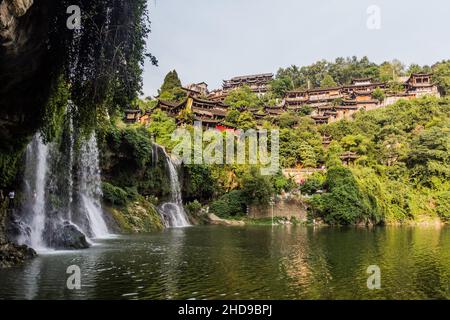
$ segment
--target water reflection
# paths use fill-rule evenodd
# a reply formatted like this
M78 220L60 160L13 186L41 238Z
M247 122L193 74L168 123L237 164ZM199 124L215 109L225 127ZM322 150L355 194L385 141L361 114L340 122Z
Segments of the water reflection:
M361 228L310 228L290 226L274 227L218 227L195 227L183 229L172 229L159 233L144 235L126 236L105 240L99 245L87 250L43 255L21 267L3 270L0 274L0 298L41 299L98 299L102 298L123 299L414 299L423 298L442 299L449 298L450 260L450 228L394 227L365 229ZM79 265L82 272L82 290L68 290L66 286L67 277L66 270L69 265ZM378 265L381 269L381 290L369 290L366 285L368 275L366 271L369 265Z

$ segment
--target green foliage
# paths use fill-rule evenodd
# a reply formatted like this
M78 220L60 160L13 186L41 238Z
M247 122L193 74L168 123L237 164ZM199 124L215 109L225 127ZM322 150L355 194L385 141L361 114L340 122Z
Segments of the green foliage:
M372 98L379 101L381 104L385 99L385 95L384 91L380 88L376 88L372 93Z
M273 176L272 178L272 182L275 194L280 194L283 192L289 192L296 188L297 185L293 179L287 178L280 172L278 174Z
M315 194L318 191L323 189L323 184L324 186L326 176L322 173L321 172L317 172L313 174L300 186L300 191L304 194L311 195Z
M24 149L19 149L13 152L10 151L6 153L0 153L0 189L3 189L12 185L20 168L21 163L24 153Z
M150 124L148 130L154 137L157 143L163 145L168 146L172 146L171 136L173 132L174 132L176 128L176 124L174 119L170 117L164 112L160 110L155 110L157 111L153 112L150 118Z
M239 111L235 109L232 109L227 112L224 123L227 125L235 128L238 127L238 120L240 116L240 112Z
M411 101L404 100L385 108L369 112L360 112L356 114L353 121L342 121L324 126L321 130L332 137L333 141L328 148L325 165L329 168L327 191L324 195L315 195L311 200L313 211L328 221L340 223L366 222L369 218L373 223L407 221L417 219L424 216L447 218L448 207L447 196L450 189L449 181L450 100L427 97ZM333 184L344 179L338 176L330 174L331 168L340 167L339 154L348 150L356 152L361 157L349 169L353 177L345 188ZM348 216L344 214L343 207L359 214ZM359 198L360 208L354 203ZM343 200L341 208L337 199ZM309 182L305 185L309 189ZM341 213L336 216L336 211Z
M251 204L263 206L267 205L274 193L274 189L269 177L261 175L257 167L252 166L243 176L242 181L242 190L244 199L247 204Z
M73 3L69 1L61 0L54 9L58 13L53 26L49 27L50 36L49 50L55 54L55 65L61 58L64 62L62 69L66 71L65 76L70 84L71 98L78 107L78 115L79 125L91 129L95 127L97 119L96 115L113 114L128 107L139 95L142 85L142 70L145 59L149 57L153 64L157 64L157 60L146 51L146 38L150 31L147 7L147 2L143 0L138 0L130 2L123 2L111 0L101 1L82 0L78 3L83 11L83 15L90 19L83 19L83 28L78 32L61 27L67 20L66 8Z
M196 200L193 201L186 204L186 210L192 215L197 215L200 211L202 208L202 206L200 202Z
M247 86L243 86L231 91L223 102L228 105L234 108L252 108L260 106L261 102L256 94Z
M308 82L311 88L316 88L321 86L321 83L327 75L330 76L337 85L349 84L352 79L355 78L372 77L378 79L379 77L379 71L378 66L366 57L359 59L356 57L351 57L347 58L337 58L334 62L330 62L323 60L308 66L299 67L294 65L284 69L282 68L277 71L277 79L282 78L287 78L292 81L294 88L308 89ZM333 84L329 79L323 84Z
M126 191L119 187L114 186L111 184L103 181L102 186L103 196L103 200L111 205L121 206L125 205L128 201L128 194Z
M432 177L436 177L444 179L450 179L450 122L448 122L441 126L435 126L423 131L411 141L411 148L407 158L406 162L411 171L412 177L416 178L422 183L430 186L430 180Z
M323 155L323 151L321 142L321 138L316 128L310 127L310 123L302 121L298 126L298 129L280 129L280 162L283 167L294 167L300 165L304 167L316 167L320 161Z
M246 212L246 196L244 192L239 190L235 190L225 194L217 200L212 203L209 209L218 216L223 218L232 217L243 216Z
M103 177L103 181L120 188L126 192L129 199L142 195L154 195L165 199L170 193L170 183L167 173L165 160L162 154L157 149L152 151L152 142L150 133L143 127L136 127L128 126L124 128L120 128L113 126L106 128L106 131L97 135L104 138L99 140L100 156L101 154L100 163ZM156 151L155 158L152 157Z
M320 87L325 88L336 87L337 85L333 78L330 74L326 74L320 82Z
M312 115L311 114L314 109L309 105L304 105L298 110L297 111L297 115L301 117L306 116Z
M277 78L272 81L270 85L271 91L276 98L282 98L285 96L286 92L293 89L293 83L292 81L289 77L285 76L283 77Z
M220 189L215 178L213 176L211 167L204 165L186 165L185 168L185 185L183 189L186 198L191 199L198 199L202 201L206 201L212 199L216 191Z
M187 93L182 89L182 85L177 73L175 70L169 72L166 76L162 85L158 92L159 92L159 99L166 101L175 102L180 102L186 99Z
M323 217L324 221L330 224L336 224L343 225L359 223L371 217L371 210L368 199L361 191L352 173L348 168L340 167L333 167L328 170L325 183L325 187L327 192L320 196L314 196L310 202L312 210L315 216Z
M174 71L171 71L166 75L163 83L159 91L160 93L161 94L165 92L170 91L176 88L180 88L182 85L177 73L176 70L172 70Z
M281 114L278 119L278 123L279 127L283 129L288 128L292 128L298 124L299 118L298 116L294 114L289 112L284 112L286 113Z
M396 82L398 77L404 75L404 71L405 67L401 62L395 59L393 61L389 62L385 62L381 64L379 68L380 80L384 82L392 81Z
M240 129L245 130L252 129L256 129L257 124L252 113L248 111L241 112L237 120L237 127Z
M50 142L58 136L62 127L62 123L64 118L64 113L66 112L68 104L70 94L68 86L63 76L60 76L58 80L54 86L51 90L50 96L45 107L42 121L41 132L44 142Z
M433 67L433 78L434 82L438 85L439 91L440 91L442 95L448 95L450 92L450 61L444 61L440 63L438 63L434 66Z

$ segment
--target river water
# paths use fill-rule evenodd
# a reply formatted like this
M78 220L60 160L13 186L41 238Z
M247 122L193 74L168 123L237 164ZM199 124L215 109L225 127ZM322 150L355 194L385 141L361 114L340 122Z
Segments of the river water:
M253 226L241 227L201 226L185 228L177 228L151 234L120 236L98 242L91 249L68 252L52 252L43 254L22 266L0 271L0 299L421 299L450 299L450 228L424 227L346 228L318 228L294 226ZM381 289L372 290L367 289L367 268L371 265L377 265L381 272ZM69 290L66 284L68 277L67 268L72 265L80 266L81 273L81 289Z

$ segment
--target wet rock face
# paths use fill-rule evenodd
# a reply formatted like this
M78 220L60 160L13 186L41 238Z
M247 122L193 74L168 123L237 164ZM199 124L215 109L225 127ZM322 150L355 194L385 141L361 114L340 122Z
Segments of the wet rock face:
M8 267L22 263L36 256L36 252L32 249L26 246L21 246L10 243L0 243L0 268Z
M71 249L73 250L89 248L90 244L88 243L85 235L75 226L69 222L66 221L61 224L54 226L52 232L47 232L48 237L49 238L45 239L48 246L57 250L64 250Z
M34 0L3 0L0 4L0 37L2 46L7 47L17 47L21 45L20 41L27 40L25 39L20 39L21 32L18 30L19 18L25 15L32 5Z
M51 5L49 0L1 0L0 5L0 130L0 149L8 149L14 142L26 139L35 132L39 124L39 116L42 112L49 91L51 64L47 50L49 24L49 9Z

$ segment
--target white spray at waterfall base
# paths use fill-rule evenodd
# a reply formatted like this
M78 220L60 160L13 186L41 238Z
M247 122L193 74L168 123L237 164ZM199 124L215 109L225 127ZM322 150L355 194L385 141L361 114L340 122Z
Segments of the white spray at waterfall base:
M24 201L21 212L16 221L19 232L17 240L20 244L25 244L41 252L50 249L78 248L86 247L80 239L83 235L88 239L105 238L110 236L101 205L101 178L99 164L99 156L96 138L93 132L88 139L80 138L80 148L78 153L74 155L73 146L73 141L77 138L71 127L66 137L72 142L67 145L67 150L53 143L46 145L37 133L27 148L24 181ZM79 178L74 184L74 176Z
M82 145L80 159L80 171L81 175L80 180L80 189L81 201L87 216L91 237L96 238L101 238L109 236L108 228L103 217L103 212L101 206L101 199L102 195L100 170L99 165L99 157L96 138L93 132L87 142Z
M171 202L166 202L160 206L160 210L164 220L166 227L185 227L190 226L190 224L182 203L182 197L180 183L177 170L178 163L168 155L164 148L159 148L162 150L165 158L168 170L170 180L171 194Z

